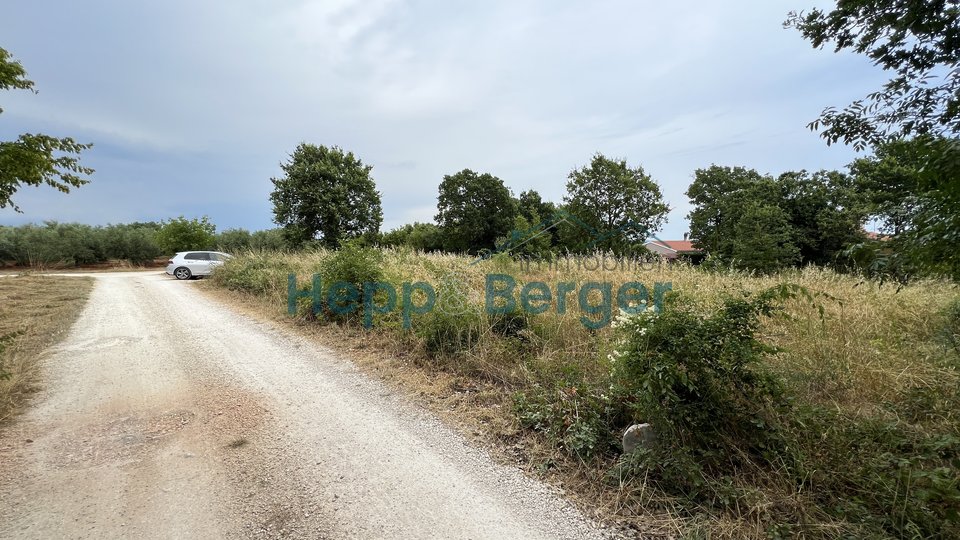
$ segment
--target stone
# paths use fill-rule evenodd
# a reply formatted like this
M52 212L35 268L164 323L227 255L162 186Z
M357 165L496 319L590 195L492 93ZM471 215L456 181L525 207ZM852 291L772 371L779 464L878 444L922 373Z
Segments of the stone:
M634 424L627 428L623 435L622 441L624 453L628 454L640 447L649 449L653 448L656 443L656 435L652 426L648 423Z

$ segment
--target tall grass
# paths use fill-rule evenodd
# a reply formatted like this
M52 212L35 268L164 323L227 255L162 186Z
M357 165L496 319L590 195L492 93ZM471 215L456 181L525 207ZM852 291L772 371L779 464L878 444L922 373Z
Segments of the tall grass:
M861 277L812 267L770 275L706 270L681 264L593 270L569 261L551 265L526 264L502 257L480 262L461 256L390 249L382 251L382 276L399 290L402 282L424 281L433 284L441 299L453 299L465 309L439 309L414 317L411 330L404 330L398 313L380 315L373 330L422 369L446 371L494 384L516 408L516 422L559 454L541 456L562 473L580 478L606 512L625 519L655 510L685 520L688 532L734 537L750 536L869 537L897 536L942 537L959 534L957 469L960 444L960 346L960 292L954 284L940 281L918 281L903 287L883 286ZM519 285L542 280L555 290L557 282L609 281L615 290L624 282L639 281L652 290L656 282L666 283L707 310L721 306L724 300L791 282L814 294L814 301L787 301L780 316L763 318L756 337L779 352L765 356L762 368L778 381L791 405L783 421L786 437L799 465L780 470L772 466L728 478L729 487L711 492L732 494L730 504L675 498L643 478L610 477L622 465L618 440L622 429L635 420L621 401L632 399L611 393L611 360L617 330L610 328L586 329L574 295L566 313L558 313L555 305L544 314L490 315L483 309L485 279L491 273L510 274ZM295 274L299 284L306 285L332 255L327 250L302 253L240 253L213 276L215 285L251 293L281 312L287 305L287 274ZM340 321L350 331L366 332L357 321Z

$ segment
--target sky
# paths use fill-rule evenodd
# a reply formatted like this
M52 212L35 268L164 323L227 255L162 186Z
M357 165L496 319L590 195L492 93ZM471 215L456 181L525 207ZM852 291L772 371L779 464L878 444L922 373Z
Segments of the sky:
M658 183L672 210L659 238L680 238L687 229L688 198L684 195L695 170L712 164L750 167L773 175L789 170L842 169L858 155L849 147L828 145L806 126L827 106L842 106L879 88L887 78L863 56L815 49L795 30L781 27L789 11L832 5L820 0L786 0L655 2L650 0L577 2L556 0L503 1L341 0L168 0L163 2L19 0L0 6L0 45L24 65L38 92L0 92L0 141L28 132L70 137L94 144L81 161L95 170L90 183L65 195L49 187L21 189L13 198L24 213L0 208L0 225L50 220L100 224L209 216L220 230L237 227L255 230L273 227L270 180L300 142L342 147L373 167L372 175L383 198L384 231L415 221L432 221L442 176L468 168L500 177L515 195L534 188L547 200L561 202L570 170L587 164L596 152L640 166Z

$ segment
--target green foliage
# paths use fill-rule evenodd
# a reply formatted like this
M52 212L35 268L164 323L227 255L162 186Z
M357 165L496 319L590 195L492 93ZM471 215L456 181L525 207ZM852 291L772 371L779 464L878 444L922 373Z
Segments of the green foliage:
M133 264L146 264L164 255L156 241L156 235L160 225L155 223L133 223L112 225L102 228L103 242L106 260L125 260Z
M628 417L628 411L623 404L623 397L612 390L605 393L595 391L576 383L575 377L549 390L539 387L514 395L514 408L521 426L542 434L554 445L582 460L611 455L620 450L620 443L615 430L610 427L624 425Z
M426 252L442 250L443 246L441 230L433 223L423 223L415 222L390 231L381 235L379 244L385 247L396 247L405 246L417 250Z
M790 240L797 248L797 263L804 264L830 265L842 262L837 259L848 245L862 240L864 223L867 215L864 198L856 185L854 178L841 172L823 170L812 173L802 170L798 172L785 172L775 180L779 190L779 197L776 204L784 211L791 230Z
M294 248L318 239L324 247L335 248L342 242L364 236L376 236L382 221L381 197L370 174L372 167L365 164L351 152L344 152L341 148L301 143L282 167L285 175L281 178L271 178L274 188L270 198L273 204L274 221L284 228L287 241Z
M592 159L590 165L571 171L568 178L564 209L580 223L564 228L562 232L563 242L567 248L575 251L583 249L611 251L619 254L632 252L635 246L642 244L650 234L658 230L664 222L670 208L664 201L658 184L640 166L629 168L625 159L614 160L597 153Z
M543 219L550 219L556 211L556 206L553 202L544 201L541 196L537 191L531 189L521 193L517 199L517 203L519 215L526 219L531 225L535 225Z
M161 254L154 240L157 224L141 223L100 227L78 224L66 224L50 221L41 226L30 224L17 227L0 227L0 262L32 267L71 266L104 262L108 260L126 260L134 264L149 262Z
M546 258L551 256L552 252L551 245L552 235L550 231L545 229L538 214L533 213L530 220L523 216L519 215L515 218L513 228L509 235L499 238L496 243L496 252L517 256L527 256L539 258Z
M438 212L435 218L441 232L444 249L454 252L464 252L474 254L494 248L495 241L509 232L513 224L517 211L516 204L509 190L500 179L487 173L479 174L467 169L452 175L445 175L439 187Z
M939 275L960 281L960 250L955 249L960 238L960 184L955 179L960 176L960 143L954 139L919 138L891 141L877 146L874 156L857 160L851 165L859 190L865 194L869 215L881 223L881 232L890 236L882 242L862 243L853 247L853 253L862 260L870 272L902 282L917 276Z
M436 308L417 319L414 327L416 333L422 340L427 353L434 358L442 358L453 359L468 351L479 341L482 334L482 318L477 310L469 306L468 310L447 312ZM447 294L441 290L440 294Z
M11 205L15 211L20 212L20 208L11 201L13 196L21 186L39 186L45 184L67 194L71 187L80 187L90 181L83 176L93 174L93 169L79 165L78 156L82 151L91 148L92 144L80 144L69 138L57 138L41 134L23 134L13 141L0 141L0 209ZM7 51L0 47L0 90L15 89L33 90L33 82L25 78L26 73L21 64L13 59Z
M735 241L732 247L731 258L736 266L766 273L770 273L795 263L799 258L799 251L793 243L792 231L785 212L778 206L753 202L742 207L733 229Z
M256 231L251 234L250 241L250 249L257 251L280 251L286 249L287 245L284 236L283 229L276 228L266 230Z
M713 166L695 171L695 179L686 192L694 206L689 214L691 233L697 245L705 250L716 264L766 272L797 264L813 264L826 265L835 263L848 246L863 239L862 228L867 213L851 177L835 171L821 171L811 174L805 171L783 173L777 179L742 167Z
M321 262L319 272L326 286L336 282L344 282L352 284L359 290L363 289L364 283L372 283L383 281L384 277L383 264L383 256L378 249L363 246L357 242L348 242Z
M233 290L265 295L278 298L286 298L288 277L295 270L286 258L277 256L275 252L249 251L237 254L228 260L212 275L212 279L215 284Z
M383 255L379 250L362 245L359 241L351 241L344 244L336 251L321 261L318 271L323 281L324 292L329 291L330 287L340 282L352 284L358 293L357 301L361 302L365 283L376 283L384 280L385 276L383 268ZM360 317L362 313L359 308L350 313L343 315L331 311L326 314L329 318L337 320L354 319Z
M815 8L806 13L792 12L784 25L796 28L816 49L832 43L837 52L847 50L866 55L876 65L894 75L881 89L839 111L831 107L824 110L819 119L810 124L811 129L823 128L822 137L830 143L841 141L861 150L889 139L918 135L956 134L960 129L960 73L957 69L960 56L960 10L954 0L839 0L835 9L827 11Z
M719 309L708 309L676 293L669 295L662 313L648 310L627 318L621 328L624 337L615 354L617 378L635 399L635 413L638 419L651 423L662 441L658 456L675 451L689 451L704 473L716 475L728 474L754 459L768 464L784 458L786 447L780 428L779 412L786 405L779 381L759 368L760 360L775 351L755 337L762 317L774 314L785 292L774 288L761 294L727 298Z
M956 433L928 432L897 422L851 417L826 408L801 408L795 414L796 430L795 443L811 463L805 489L815 494L820 507L836 517L865 527L875 535L918 538L955 538L960 536L960 476L956 473L960 465L960 440Z
M164 222L156 234L156 243L165 253L172 254L183 251L211 249L215 242L215 225L205 216L199 219L195 218L188 220L182 216Z
M216 235L214 243L218 251L229 253L237 253L243 250L251 249L251 235L248 230L240 228L233 228L227 229Z

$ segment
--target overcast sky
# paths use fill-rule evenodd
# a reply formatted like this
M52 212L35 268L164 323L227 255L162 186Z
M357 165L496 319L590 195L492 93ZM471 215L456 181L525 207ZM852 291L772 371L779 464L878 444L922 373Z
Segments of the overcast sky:
M95 143L82 162L96 169L90 184L65 195L50 188L24 188L14 198L24 213L0 209L0 225L55 220L98 224L208 215L219 227L271 228L270 179L299 142L342 146L370 165L384 204L384 231L407 222L432 220L441 176L467 168L500 176L515 194L533 187L549 200L561 201L570 169L587 163L596 151L640 165L659 183L672 209L660 238L679 237L687 230L688 201L684 194L695 170L712 164L749 166L764 172L845 167L856 155L846 146L829 147L805 126L827 105L841 106L880 87L884 75L862 57L813 49L796 31L781 28L788 11L831 4L816 0L655 2L650 0L574 2L552 1L293 0L199 1L169 0L162 2L13 0L0 6L0 44L24 64L40 94L14 91L0 93L0 141L24 132L41 132Z

